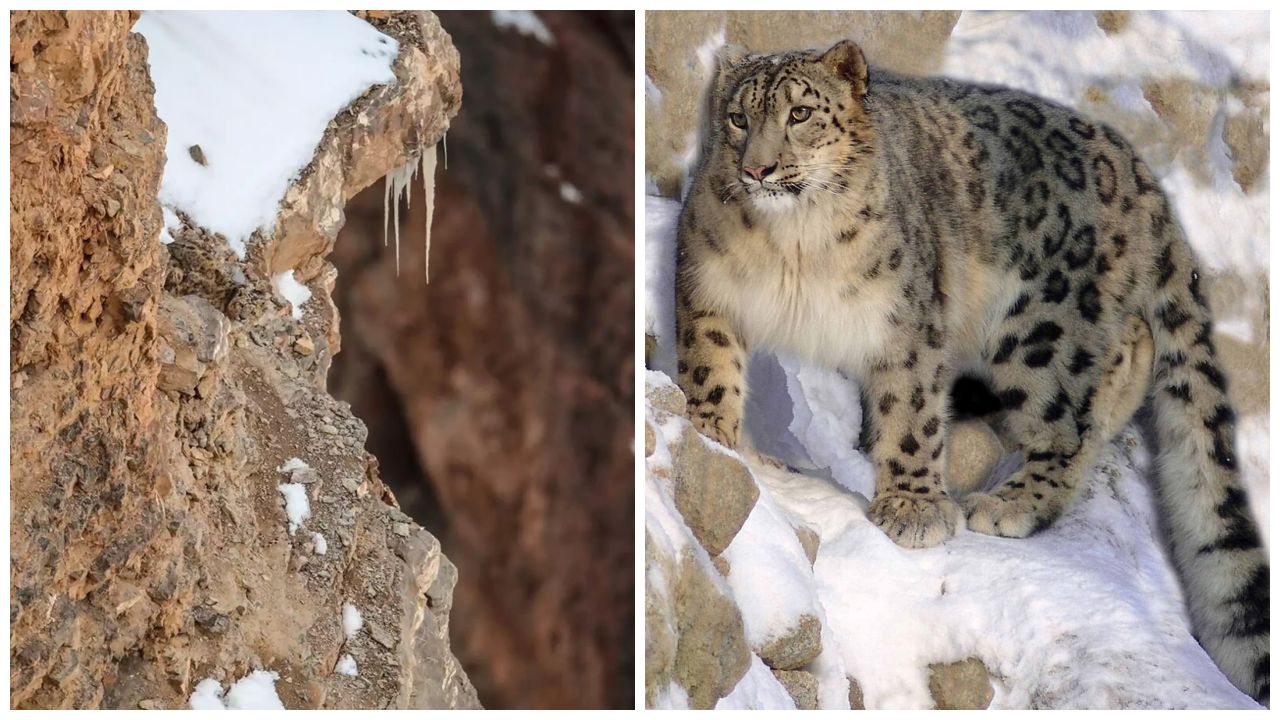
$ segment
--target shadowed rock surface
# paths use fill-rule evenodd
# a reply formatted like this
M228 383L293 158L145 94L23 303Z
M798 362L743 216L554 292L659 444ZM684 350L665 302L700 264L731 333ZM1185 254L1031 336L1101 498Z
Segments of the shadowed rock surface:
M461 53L465 103L447 138L447 169L442 155L437 175L430 285L422 282L423 197L416 196L401 226L401 275L396 275L393 251L383 247L383 188L375 186L354 200L334 258L341 277L335 298L343 318L343 352L336 357L329 385L371 428L369 447L415 518L442 517L445 547L461 568L455 636L460 653L486 705L498 707L632 707L634 618L633 361L634 304L633 13L537 13L553 42L496 25L490 12L441 13L441 20Z

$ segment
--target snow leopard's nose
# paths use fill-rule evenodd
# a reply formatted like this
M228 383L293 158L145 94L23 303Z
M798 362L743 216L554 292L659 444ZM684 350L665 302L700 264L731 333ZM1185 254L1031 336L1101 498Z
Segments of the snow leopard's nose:
M778 164L776 162L769 166L743 166L743 172L758 181L763 182L764 178L771 174L777 168Z

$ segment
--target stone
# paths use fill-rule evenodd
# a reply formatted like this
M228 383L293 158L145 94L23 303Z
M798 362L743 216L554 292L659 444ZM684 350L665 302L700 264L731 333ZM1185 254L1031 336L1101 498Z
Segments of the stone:
M202 149L199 145L192 145L187 149L192 160L202 166L208 166L208 161Z
M676 648L673 677L688 692L690 707L694 709L710 709L734 688L749 667L750 655L740 614L734 602L722 592L689 550L679 561L674 592L675 615L679 635Z
M866 709L862 690L858 681L852 677L848 677L849 685L848 697L851 710L862 710Z
M730 563L724 555L720 555L712 558L712 564L722 577L728 577L730 573L731 567Z
M1125 30L1131 22L1130 11L1120 10L1114 10L1112 11L1097 11L1095 15L1098 26L1108 35L1115 35Z
M770 671L783 686L796 704L796 708L800 710L819 710L818 690L819 686L818 681L815 675L809 672L801 670L780 670L774 669Z
M676 507L697 539L712 557L719 555L727 548L746 520L759 496L759 490L745 465L740 460L710 445L691 425L686 425L675 452L679 459L676 464L674 495Z
M816 560L818 550L820 546L820 537L815 531L805 525L794 528L795 532L809 562L810 568L812 568Z
M821 625L817 617L806 614L801 616L795 626L781 635L754 649L761 658L772 670L795 670L803 668L815 659L822 652Z
M666 384L652 384L646 383L646 402L657 410L668 413L683 416L687 405L687 401L682 391L674 383Z
M656 545L647 529L645 535L645 644L644 653L645 707L652 707L656 691L671 682L674 674L678 630L674 603L668 593L668 585L655 586L655 578L660 577L668 582L675 577L674 558L663 554Z
M986 709L995 695L989 672L983 662L974 656L957 662L930 664L929 689L937 709Z
M309 336L304 334L295 341L294 346L295 350L300 354L306 356L312 355L315 351L315 346L314 342Z

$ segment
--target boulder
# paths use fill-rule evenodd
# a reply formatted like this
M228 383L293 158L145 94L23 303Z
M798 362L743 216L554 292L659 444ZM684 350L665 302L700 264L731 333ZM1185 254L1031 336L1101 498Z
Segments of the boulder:
M929 664L929 689L937 709L986 709L995 695L989 672L983 662L974 656L957 662Z

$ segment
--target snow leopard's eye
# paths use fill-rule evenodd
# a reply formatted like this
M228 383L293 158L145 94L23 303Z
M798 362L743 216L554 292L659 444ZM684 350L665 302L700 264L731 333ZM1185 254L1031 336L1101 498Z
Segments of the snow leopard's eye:
M798 106L792 108L790 112L790 120L791 124L797 124L806 121L810 116L812 112L812 109L807 107Z
M747 117L745 114L737 112L731 112L729 115L730 122L736 127L742 129L746 129L748 122Z

